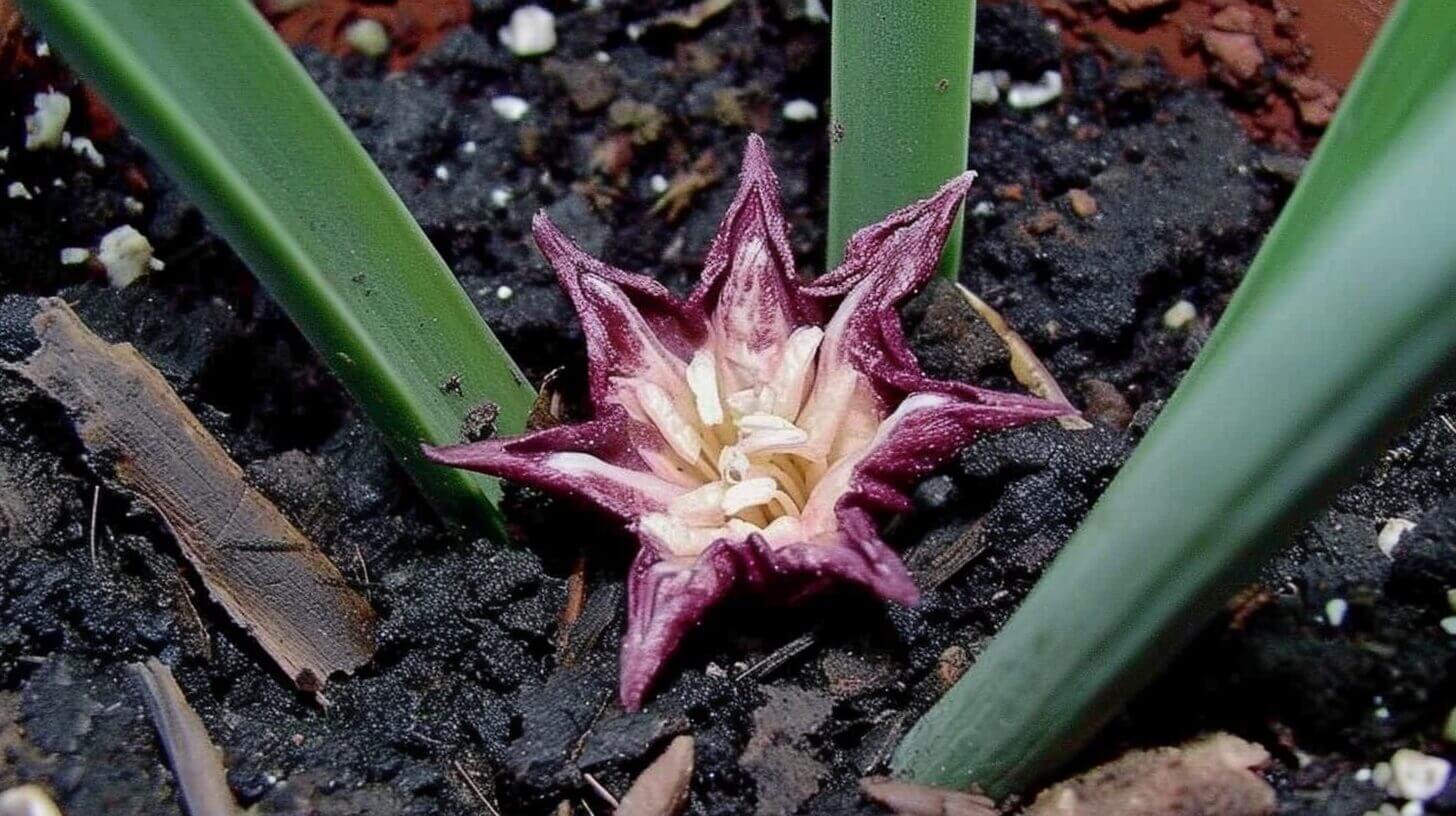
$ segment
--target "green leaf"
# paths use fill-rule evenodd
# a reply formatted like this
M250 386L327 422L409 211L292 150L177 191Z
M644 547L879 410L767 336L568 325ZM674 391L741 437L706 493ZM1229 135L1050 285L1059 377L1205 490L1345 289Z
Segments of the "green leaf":
M970 671L909 733L893 758L897 774L956 788L977 784L994 796L1027 789L1070 757L1199 630L1337 484L1419 403L1419 397L1451 363L1456 334L1456 151L1456 59L1431 55L1456 39L1456 4L1409 0L1392 17L1320 149L1201 357L1068 546Z
M487 399L500 405L498 427L505 433L522 429L533 397L531 388L481 319L448 268L339 116L254 8L242 0L20 0L27 19L40 27L82 77L96 87L172 178L179 183L293 319L374 422L427 497L451 518L499 523L492 504L499 486L483 478L423 461L419 442L456 443L463 414Z
M831 13L830 193L828 247L830 269L841 262L844 245L853 232L932 192L966 169L970 113L970 79L975 3L971 0L837 0ZM958 219L944 248L939 271L953 279L957 276L961 257L962 225Z

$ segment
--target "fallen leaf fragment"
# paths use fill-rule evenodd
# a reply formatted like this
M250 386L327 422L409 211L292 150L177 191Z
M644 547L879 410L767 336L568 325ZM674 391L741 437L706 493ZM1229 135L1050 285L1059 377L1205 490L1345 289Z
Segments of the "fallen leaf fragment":
M868 799L888 809L897 816L994 816L997 812L993 801L981 795L948 790L886 777L871 777L861 780L860 787L862 794Z
M1028 344L1006 321L996 310L960 283L957 287L973 308L1001 338L1010 353L1012 371L1018 382L1036 396L1051 402L1074 407L1052 375ZM1078 414L1059 416L1056 421L1068 430L1089 430L1093 425Z
M1134 751L1079 776L1043 791L1026 811L1026 816L1182 816L1267 816L1276 812L1275 791L1254 770L1268 764L1270 757L1263 747L1221 732L1180 746Z
M237 812L236 803L227 782L222 753L211 740L204 724L188 702L167 666L154 659L129 665L142 687L146 708L156 730L175 776L188 812L194 816L223 816Z
M690 734L673 738L664 752L645 769L622 798L615 810L616 816L674 816L681 813L687 802L694 761L694 739Z
M689 30L694 30L700 27L708 20L729 8L735 0L700 0L684 9L665 13L653 19L646 24L646 28L654 28L671 26Z
M182 553L198 572L209 593L303 691L317 692L332 672L352 670L368 661L373 653L374 614L367 602L347 585L338 569L264 496L245 482L242 470L194 416L161 375L129 344L110 344L93 334L61 299L46 298L31 325L41 346L25 364L10 367L68 409L80 438L95 462L105 463L111 477L152 506L175 535Z

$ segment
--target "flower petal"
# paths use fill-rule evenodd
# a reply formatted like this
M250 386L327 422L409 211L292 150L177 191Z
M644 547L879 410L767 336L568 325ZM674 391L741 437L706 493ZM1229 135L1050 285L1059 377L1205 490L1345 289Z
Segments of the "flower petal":
M628 580L628 624L622 647L619 686L621 700L628 711L638 710L669 656L709 609L739 587L790 599L819 591L837 579L862 586L881 597L908 605L916 602L918 591L897 555L879 540L867 515L850 511L843 531L829 540L773 546L757 533L741 540L719 539L694 560L664 558L650 541L645 542L631 568Z
M612 380L642 379L674 393L683 388L683 369L695 350L706 341L704 326L706 318L696 306L684 304L654 279L615 268L585 254L541 212L533 219L533 234L542 253L551 264L580 317L587 344L592 402L598 407L621 398Z
M761 137L750 135L743 159L739 189L705 255L703 276L687 301L691 307L710 314L720 363L724 367L729 391L765 384L773 372L778 354L794 328L820 322L818 305L800 294L801 284L796 275L786 224L779 199L778 184Z
M640 440L634 440L629 430L635 423L619 408L611 408L591 422L560 426L520 436L444 447L421 446L426 456L434 462L505 478L558 495L582 499L621 519L630 520L646 513L662 511L688 489L652 473L639 452Z
M1066 407L1040 400L1028 405L987 404L947 392L922 392L909 395L879 427L873 439L861 449L835 463L815 487L799 518L807 536L821 535L828 530L845 529L850 514L858 524L859 515L869 511L905 512L913 506L901 488L927 476L981 432L1005 430L1066 413Z

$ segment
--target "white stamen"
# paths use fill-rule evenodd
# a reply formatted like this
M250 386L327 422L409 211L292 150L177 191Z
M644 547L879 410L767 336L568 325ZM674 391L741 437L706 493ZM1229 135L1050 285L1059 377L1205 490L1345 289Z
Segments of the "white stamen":
M809 434L783 418L773 414L758 413L745 416L738 422L741 436L738 446L746 455L771 451L780 451L802 445L808 441Z
M714 526L723 524L727 513L724 506L727 487L722 481L714 481L683 494L669 505L668 512L674 517L696 526Z
M686 369L687 384L694 397L698 416L705 425L712 426L724 422L724 416L718 387L716 367L712 352L706 349L698 349Z
M745 480L731 486L725 491L722 502L722 509L726 515L735 515L745 509L767 503L779 492L775 480L767 477L759 477Z
M678 410L669 394L661 387L649 381L639 380L634 383L634 392L643 410L675 452L689 463L695 461L701 452L703 441L697 430Z
M803 401L805 390L818 348L824 337L824 331L817 326L805 326L795 330L785 343L778 370L772 381L770 388L773 394L772 412L781 417L791 420L796 418Z
M717 467L724 480L731 483L740 481L745 478L750 467L750 463L746 454L736 445L730 445L723 448L718 458Z

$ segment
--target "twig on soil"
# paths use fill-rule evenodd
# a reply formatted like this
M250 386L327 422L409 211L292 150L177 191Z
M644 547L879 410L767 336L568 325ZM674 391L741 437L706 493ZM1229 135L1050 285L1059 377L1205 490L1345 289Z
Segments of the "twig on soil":
M1440 418L1444 425L1453 436L1456 436L1456 426L1448 415L1442 414Z
M567 580L567 592L565 601L559 618L555 652L557 663L563 666L569 666L574 656L569 648L574 628L585 606L586 596L586 555L578 555L573 564L572 572Z
M197 571L209 593L303 691L317 693L332 672L353 670L368 661L373 652L374 615L367 602L347 585L338 569L266 497L246 483L241 468L196 418L158 372L129 344L110 344L93 334L61 299L42 299L32 326L40 347L23 365L6 365L68 409L79 437L95 462L104 463L102 475L148 502L172 532L183 555Z
M88 539L89 549L93 570L98 568L97 537L96 532L99 505L100 485L94 487L90 516Z
M583 773L583 778L596 794L601 798L615 810L620 806L619 800L609 791L590 773Z
M960 572L986 550L988 543L983 538L984 518L978 518L959 536L949 545L922 557L922 548L918 548L907 557L907 566L918 584L925 589L936 589Z
M130 668L140 681L147 710L162 743L188 811L192 816L220 816L237 813L237 806L227 782L222 753L212 742L202 721L190 706L167 666L153 658L143 663L131 664Z
M485 807L491 816L501 816L499 811L492 802L488 799L470 774L459 760L453 760L453 764L455 768L469 788Z
M748 679L765 676L775 671L814 645L821 630L818 627L785 644L743 671L735 678L735 682L741 682Z
M192 591L180 572L174 575L181 589L181 596L199 631L203 645L203 653L209 660L212 656L210 642L204 621L192 600Z

